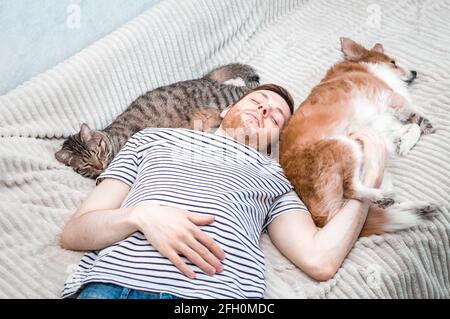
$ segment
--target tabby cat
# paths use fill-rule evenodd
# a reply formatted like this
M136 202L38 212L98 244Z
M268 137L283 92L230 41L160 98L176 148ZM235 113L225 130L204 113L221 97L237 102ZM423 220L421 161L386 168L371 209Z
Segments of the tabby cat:
M91 129L85 123L81 125L79 133L70 136L63 144L62 149L55 153L56 159L62 163L73 168L76 172L86 177L95 178L104 170L131 136L135 133L147 127L167 127L197 129L194 125L194 121L202 121L202 130L206 131L220 125L220 114L223 109L234 103L249 89L259 86L259 76L251 66L237 63L233 63L215 69L199 79L179 82L147 92L138 98L105 129L98 131ZM245 87L225 82L240 78L244 81Z

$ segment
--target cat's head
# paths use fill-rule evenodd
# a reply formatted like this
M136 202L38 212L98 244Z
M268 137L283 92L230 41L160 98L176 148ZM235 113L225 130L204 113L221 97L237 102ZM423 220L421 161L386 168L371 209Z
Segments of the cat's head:
M87 124L82 123L79 133L70 136L63 144L62 149L55 154L56 159L62 163L73 168L78 173L83 176L91 178L96 178L105 169L109 162L111 155L111 143L105 133L90 129Z

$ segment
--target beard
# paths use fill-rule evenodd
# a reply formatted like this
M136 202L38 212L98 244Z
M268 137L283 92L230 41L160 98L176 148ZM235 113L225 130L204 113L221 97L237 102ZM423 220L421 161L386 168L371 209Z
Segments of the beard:
M258 127L253 120L248 117L244 119L243 114L236 114L232 116L226 116L223 120L221 126L226 131L227 135L233 138L239 142L254 148L263 153L270 154L271 152L271 139L266 135L268 134L264 127ZM259 123L263 123L262 117L260 119Z

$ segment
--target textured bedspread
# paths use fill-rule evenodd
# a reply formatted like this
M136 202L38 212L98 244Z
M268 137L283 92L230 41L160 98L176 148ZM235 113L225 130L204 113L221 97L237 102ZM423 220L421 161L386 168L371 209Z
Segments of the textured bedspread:
M435 134L423 137L408 156L390 163L388 168L400 198L406 200L421 199L439 203L442 207L439 213L415 228L395 234L360 239L334 278L321 284L310 279L278 253L266 235L261 242L267 258L267 298L427 298L450 297L450 242L450 1L374 1L188 0L179 1L165 0L115 32L56 67L28 82L0 98L0 298L58 298L63 283L79 261L81 254L62 250L57 244L58 234L79 203L94 186L94 181L82 177L56 161L53 154L60 146L64 138L77 131L82 121L98 129L105 127L139 95L150 89L184 79L197 77L217 65L237 61L254 65L262 76L263 82L275 82L291 90L298 104L321 78L328 67L340 58L339 37L346 35L368 46L382 41L388 54L395 56L399 62L418 71L419 77L411 89L414 100L438 129Z

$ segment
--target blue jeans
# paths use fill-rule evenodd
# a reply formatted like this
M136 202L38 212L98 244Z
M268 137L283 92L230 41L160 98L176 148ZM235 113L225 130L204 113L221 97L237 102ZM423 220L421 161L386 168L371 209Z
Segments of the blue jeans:
M170 294L164 293L153 293L137 290L130 289L113 284L105 283L89 283L83 288L82 288L81 292L77 298L80 299L181 299L178 297Z

